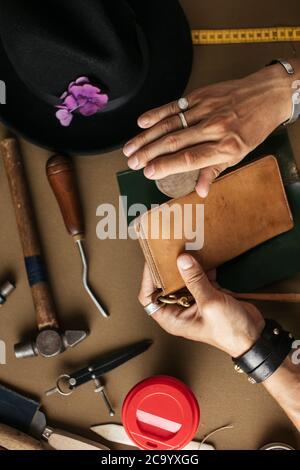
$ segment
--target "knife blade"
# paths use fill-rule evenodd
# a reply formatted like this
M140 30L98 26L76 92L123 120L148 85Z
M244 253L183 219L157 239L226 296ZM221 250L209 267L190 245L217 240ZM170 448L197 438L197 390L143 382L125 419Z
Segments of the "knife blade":
M108 448L100 444L66 432L62 430L53 429L47 426L47 422L45 414L40 409L40 403L32 399L18 393L4 386L0 385L0 420L3 424L19 430L20 431L48 444L53 450L108 450Z
M107 424L97 425L90 428L91 430L104 439L108 441L124 445L136 447L127 434L125 428L121 425L110 423L112 424ZM208 444L195 441L191 441L183 450L215 450L213 446Z

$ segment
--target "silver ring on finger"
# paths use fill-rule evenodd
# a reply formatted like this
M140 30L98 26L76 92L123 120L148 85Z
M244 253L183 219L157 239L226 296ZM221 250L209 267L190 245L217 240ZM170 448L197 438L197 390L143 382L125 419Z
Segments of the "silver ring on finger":
M144 309L147 315L150 316L151 316L163 307L164 307L164 304L162 303L154 302L156 303L151 303L145 306Z
M182 125L182 126L184 129L189 127L189 125L188 124L185 116L184 113L180 112L182 113L178 113L178 115L181 121Z
M188 110L189 106L189 104L187 98L183 97L181 98L177 101L178 109L179 107L180 111L184 111Z

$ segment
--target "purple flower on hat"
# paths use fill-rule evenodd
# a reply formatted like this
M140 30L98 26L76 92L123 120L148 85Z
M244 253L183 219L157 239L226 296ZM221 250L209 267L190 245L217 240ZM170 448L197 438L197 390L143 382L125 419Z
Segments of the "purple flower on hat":
M78 112L84 116L91 116L104 109L107 105L109 99L107 94L103 93L101 89L91 84L87 77L80 77L75 81L70 83L67 90L61 97L62 103L56 106L57 110L56 115L62 126L67 127L71 124L74 116L73 112Z
M67 127L69 126L72 121L73 117L73 115L67 108L63 108L63 107L56 112L56 116L59 120L62 126Z

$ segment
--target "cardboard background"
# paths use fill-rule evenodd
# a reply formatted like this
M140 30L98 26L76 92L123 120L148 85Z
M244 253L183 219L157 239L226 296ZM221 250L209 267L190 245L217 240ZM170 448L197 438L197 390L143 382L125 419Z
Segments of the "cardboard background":
M85 294L80 282L81 264L75 248L66 232L58 209L45 177L45 163L50 154L22 140L22 146L51 283L62 324L71 329L87 326L92 333L81 346L49 361L38 358L22 361L15 360L11 346L22 339L25 332L34 331L34 315L31 296L27 283L16 225L5 174L0 161L0 203L1 223L0 238L1 280L5 280L10 272L17 283L17 289L0 312L0 339L6 341L8 365L0 367L0 380L25 392L41 398L51 424L59 424L62 428L95 438L88 430L89 426L111 421L103 403L94 393L91 385L84 386L68 398L58 396L44 398L43 393L53 385L58 375L84 366L103 353L144 338L153 338L155 342L150 351L106 376L108 393L117 411L114 422L120 422L120 410L125 395L133 385L144 378L156 374L172 374L189 384L198 397L202 412L199 438L219 427L232 422L235 429L219 433L210 440L219 449L256 449L269 442L280 441L300 448L300 436L283 412L260 386L251 386L245 378L234 374L230 359L220 352L210 347L167 335L151 319L147 318L137 301L143 258L137 243L131 240L101 241L96 238L96 207L102 203L118 204L118 190L115 173L126 168L126 162L120 150L106 155L76 159L82 202L84 208L87 232L87 250L90 262L90 277L95 289L109 309L112 317L108 320L102 319ZM192 28L222 28L300 24L299 0L265 0L253 0L249 2L212 0L206 1L182 0ZM300 44L261 44L255 45L214 46L195 47L194 67L188 89L219 81L243 76L263 66L273 58L299 56ZM261 309L266 316L272 316L300 337L300 318L298 305L261 304ZM298 163L300 163L300 121L289 132ZM299 291L300 275L279 285L283 291ZM1 136L6 133L1 127Z

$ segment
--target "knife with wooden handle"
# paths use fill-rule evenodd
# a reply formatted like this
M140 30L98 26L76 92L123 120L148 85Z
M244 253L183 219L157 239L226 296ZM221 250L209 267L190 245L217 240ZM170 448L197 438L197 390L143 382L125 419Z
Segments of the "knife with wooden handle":
M0 424L0 450L31 450L46 450L45 444L47 443L54 450L84 450L88 451L93 450L99 451L100 450L109 450L108 448L98 443L84 439L80 437L69 434L63 431L51 431L51 433L44 445L39 441L24 433L3 424Z
M131 440L127 434L123 426L116 424L104 424L102 425L94 426L89 428L94 432L101 437L106 440L112 442L129 446L136 446ZM181 450L215 450L213 446L209 444L193 441Z
M97 442L90 441L80 436L70 434L64 431L54 429L48 426L46 415L40 409L40 403L0 384L0 422L5 423L0 425L0 445L9 450L46 450L50 447L54 450L110 450L103 446Z
M62 450L66 451L69 450L94 451L105 450L109 450L109 448L99 443L92 441L83 438L61 430L54 430L47 428L44 433L44 437L50 447L54 450Z
M41 451L39 450L44 450L42 445L39 441L35 439L30 436L10 427L0 423L0 446L6 450L36 450Z

